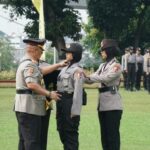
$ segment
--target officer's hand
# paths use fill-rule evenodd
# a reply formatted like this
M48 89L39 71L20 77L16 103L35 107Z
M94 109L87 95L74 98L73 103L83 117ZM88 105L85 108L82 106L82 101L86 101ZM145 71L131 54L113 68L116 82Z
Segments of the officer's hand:
M63 67L68 65L68 60L63 60L63 61L59 63L60 67Z
M60 100L61 95L58 93L56 92L58 91L51 91L50 93L50 97L52 100L56 100L54 101Z

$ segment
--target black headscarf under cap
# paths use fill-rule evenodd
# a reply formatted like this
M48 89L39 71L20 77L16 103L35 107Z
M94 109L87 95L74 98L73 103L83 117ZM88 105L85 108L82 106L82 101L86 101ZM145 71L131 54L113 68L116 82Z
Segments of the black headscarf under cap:
M115 57L119 56L120 54L120 49L119 49L117 41L113 39L103 39L101 43L101 48L99 52L104 51L106 52L107 56L106 62L107 61L108 61L114 58Z

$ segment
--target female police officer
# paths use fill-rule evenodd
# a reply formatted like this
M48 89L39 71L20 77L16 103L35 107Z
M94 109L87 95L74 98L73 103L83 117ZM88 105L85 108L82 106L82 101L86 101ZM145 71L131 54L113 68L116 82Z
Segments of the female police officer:
M57 127L62 144L63 142L64 150L78 150L79 145L78 138L78 130L80 118L80 115L82 104L83 87L82 89L83 81L83 76L82 69L79 65L78 63L80 60L82 56L82 52L83 50L81 45L77 43L72 43L68 49L62 49L66 54L66 58L68 61L68 66L62 69L62 70L58 76L57 87L57 91L62 95L60 101L57 101Z
M118 47L118 46L115 40L111 39L103 39L101 43L101 49L100 53L102 58L105 62L101 64L98 70L87 78L86 77L86 82L92 83L95 82L99 82L100 84L99 93L98 114L101 130L101 138L103 150L119 150L120 148L120 134L119 132L120 122L122 114L122 104L121 97L118 91L119 81L120 83L121 70L121 66L117 61L115 57L119 54Z

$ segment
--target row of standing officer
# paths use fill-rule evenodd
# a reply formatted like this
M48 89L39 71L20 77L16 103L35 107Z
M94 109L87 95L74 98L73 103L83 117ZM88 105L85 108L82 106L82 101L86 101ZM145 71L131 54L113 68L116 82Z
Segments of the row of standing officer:
M141 78L143 74L143 77L144 87L146 90L147 86L146 83L147 78L145 74L146 70L145 69L149 66L144 62L146 62L147 56L147 55L149 52L149 51L147 48L145 55L141 55L141 50L140 48L136 48L136 53L134 53L134 51L133 47L129 47L125 49L125 53L122 57L122 66L124 81L124 86L126 90L130 90L133 91L135 86L136 91L141 89Z

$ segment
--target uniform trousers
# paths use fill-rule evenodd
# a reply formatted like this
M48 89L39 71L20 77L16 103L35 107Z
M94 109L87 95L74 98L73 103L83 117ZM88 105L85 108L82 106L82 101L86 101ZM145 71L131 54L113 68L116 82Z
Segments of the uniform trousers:
M57 101L56 105L57 107L57 112L56 116L57 122L57 129L59 133L60 139L63 145L64 149L65 150L78 150L79 146L78 137L78 129L80 120L80 116L75 116L71 118L71 112L72 102L73 94L65 94L61 93L62 97L61 96L61 100Z
M135 63L128 63L127 67L128 69L128 87L129 87L132 92L133 90L133 88L135 83L136 69Z
M143 85L145 90L147 90L147 76L145 71L143 74Z
M124 88L127 89L128 89L127 78L127 72L124 71L123 73L124 83Z
M122 110L114 110L110 111L98 111L98 115L100 124L101 134L101 139L103 150L120 150L120 134L119 130L120 126L120 122L122 114Z
M42 121L42 130L41 135L42 133L41 137L42 135L42 142L41 140L42 144L41 142L42 148L42 150L47 150L47 141L48 135L49 123L51 111L49 108L46 112L46 115L41 117Z
M150 72L147 76L147 89L150 95Z
M18 150L42 150L41 141L41 116L34 115L20 112L16 112L16 115L18 123L19 140Z
M138 69L136 73L136 79L135 86L137 90L140 90L141 86L141 79L143 71L143 64L141 63L136 64L138 65Z

